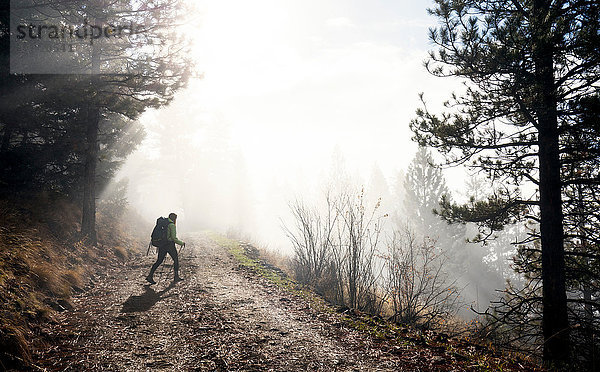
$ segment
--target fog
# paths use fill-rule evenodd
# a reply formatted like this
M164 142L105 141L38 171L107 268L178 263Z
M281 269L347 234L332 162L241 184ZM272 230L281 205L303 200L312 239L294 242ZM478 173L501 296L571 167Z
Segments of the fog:
M425 92L432 102L441 102L453 88L453 82L432 78L421 65L428 51L427 30L433 20L427 16L425 3L417 1L402 4L357 2L273 1L246 2L242 1L197 1L196 13L188 23L198 70L203 76L178 93L171 105L158 111L147 112L140 120L147 133L146 140L124 166L119 176L129 178L130 201L150 221L171 210L182 213L181 225L194 230L208 228L237 229L272 246L286 246L278 221L286 211L287 200L300 194L315 194L326 181L335 157L343 158L357 185L366 182L374 167L379 167L390 184L394 183L397 173L408 165L416 148L407 125L419 104L418 93Z
M281 226L292 224L289 204L295 200L319 204L326 191L343 181L355 192L364 189L372 206L381 198L380 213L390 215L385 224L390 231L402 217L404 175L417 149L408 125L420 103L418 95L422 91L434 109L461 87L458 81L434 78L422 67L430 46L427 29L435 24L425 11L429 3L415 0L404 2L328 1L236 1L195 1L196 11L185 26L193 44L192 52L201 78L193 79L166 108L146 112L139 120L146 133L145 140L123 166L116 179L128 179L128 200L143 218L152 221L171 212L177 213L180 234L204 230L232 233L272 250L291 256L292 246ZM455 199L465 197L466 172L460 169L446 169L444 173L447 184ZM479 299L479 291L464 276L459 283L470 292L468 300ZM487 260L493 261L502 255L477 246Z

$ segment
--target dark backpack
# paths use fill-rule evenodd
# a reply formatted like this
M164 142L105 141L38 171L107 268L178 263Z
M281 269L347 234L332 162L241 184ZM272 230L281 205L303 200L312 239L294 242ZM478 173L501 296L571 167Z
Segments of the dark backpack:
M169 222L168 218L160 217L156 220L156 224L152 232L151 237L151 244L156 247L159 247L167 243L167 233Z

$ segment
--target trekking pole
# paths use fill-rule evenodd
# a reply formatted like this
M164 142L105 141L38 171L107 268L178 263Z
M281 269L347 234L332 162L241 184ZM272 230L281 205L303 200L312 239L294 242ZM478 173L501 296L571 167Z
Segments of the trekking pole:
M149 254L149 253L151 246L152 242L150 240L150 243L149 243L146 256L150 255Z

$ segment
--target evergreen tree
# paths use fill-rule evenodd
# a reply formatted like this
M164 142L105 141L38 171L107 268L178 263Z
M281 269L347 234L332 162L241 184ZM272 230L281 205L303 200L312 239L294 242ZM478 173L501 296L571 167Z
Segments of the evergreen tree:
M438 216L434 214L434 210L439 208L439 203L443 196L448 195L448 190L441 169L434 166L432 157L429 151L425 147L420 147L407 170L404 183L405 196L404 201L404 216L408 221L416 230L419 236L428 236L433 239L438 239L440 231L444 229L445 222Z
M405 173L402 169L396 173L390 188L392 201L391 210L391 218L392 224L398 226L402 225L405 221L403 217L405 195L404 184L406 178Z
M390 216L389 215L392 210L393 203L388 183L383 173L378 165L374 163L372 169L367 188L368 193L366 199L367 205L380 205L380 213Z
M495 194L486 201L460 206L445 202L444 216L450 220L473 221L490 230L495 230L523 215L539 224L539 231L532 231L531 240L539 240L542 293L542 309L543 359L556 366L565 366L570 357L570 328L567 306L567 287L565 269L565 213L563 199L565 185L597 183L596 175L587 173L575 177L563 170L571 155L580 160L582 156L570 137L580 128L578 120L584 110L576 102L598 93L600 61L599 5L592 1L538 0L474 1L436 0L436 6L430 12L440 19L440 27L431 31L431 40L439 47L426 65L433 74L440 76L456 76L468 80L465 94L454 96L447 106L451 111L440 116L432 115L425 107L419 110L411 125L420 144L437 148L446 156L449 163L464 163L484 170L492 182L506 185L505 189ZM538 191L532 198L522 198L517 187L526 182L534 183ZM599 153L595 151L587 156L597 157Z
M56 188L63 181L71 182L70 190L83 190L82 233L95 243L96 189L109 178L122 158L130 152L141 139L139 129L132 132L132 123L146 108L162 106L169 103L175 92L185 84L189 76L191 65L184 53L184 45L170 33L178 18L180 2L176 0L123 1L113 2L102 0L84 1L65 1L31 2L19 7L29 13L21 15L26 22L95 26L104 28L108 25L135 24L140 26L136 33L131 30L120 38L114 37L96 40L72 41L75 49L72 53L57 52L43 55L49 64L56 62L75 63L72 73L57 75L18 75L2 85L2 99L15 104L1 107L0 124L2 131L1 152L5 155L1 165L2 176L15 186L30 184ZM9 34L2 33L3 72L8 75L7 60ZM14 173L20 174L19 183L12 182ZM57 185L46 182L56 175ZM3 24L8 18L2 17Z
M487 307L493 296L495 285L502 284L501 279L484 263L485 249L479 244L466 242L467 225L452 225L442 219L437 212L440 207L440 200L447 198L449 192L441 168L434 165L432 156L426 148L420 146L407 171L404 186L405 191L403 216L405 220L415 231L420 238L430 238L439 249L447 256L443 269L461 290L461 301L466 305L459 314L464 318L470 318L474 316L469 307Z

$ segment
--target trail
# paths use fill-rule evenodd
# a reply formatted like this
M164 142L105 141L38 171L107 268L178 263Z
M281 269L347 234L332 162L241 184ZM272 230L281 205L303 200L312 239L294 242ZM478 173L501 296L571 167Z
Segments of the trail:
M59 313L55 323L44 331L52 343L37 353L38 364L47 369L75 371L90 370L137 371L148 370L210 371L215 370L333 371L375 371L408 370L400 359L384 354L363 335L340 324L333 323L325 314L319 314L298 296L291 294L253 273L240 267L227 251L203 235L197 234L190 240L181 257L181 273L185 281L172 284L172 268L168 265L155 286L145 285L144 279L155 257L145 257L139 262L115 269L95 279L93 287L74 298L74 309Z

